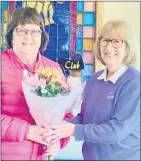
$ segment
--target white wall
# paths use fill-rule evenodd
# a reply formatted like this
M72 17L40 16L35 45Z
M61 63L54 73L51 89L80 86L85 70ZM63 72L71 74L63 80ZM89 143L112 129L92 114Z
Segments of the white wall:
M140 45L140 15L140 2L104 2L103 19L103 24L109 20L112 19L119 19L126 20L129 24L130 22L130 24L134 30L136 34L138 42L138 45Z

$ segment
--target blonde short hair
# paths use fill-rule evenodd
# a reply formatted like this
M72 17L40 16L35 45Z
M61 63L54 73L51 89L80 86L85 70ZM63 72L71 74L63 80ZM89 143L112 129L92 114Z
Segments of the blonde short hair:
M102 59L100 51L99 37L109 36L107 37L114 36L116 34L121 40L126 41L127 45L127 55L123 61L124 65L131 66L135 66L137 60L136 55L140 52L136 50L138 49L137 45L136 38L133 31L132 30L130 25L126 22L122 20L110 20L112 21L108 21L101 30L101 31L98 38L97 39L94 45L94 53L97 59L100 60L103 65L105 65L104 61Z

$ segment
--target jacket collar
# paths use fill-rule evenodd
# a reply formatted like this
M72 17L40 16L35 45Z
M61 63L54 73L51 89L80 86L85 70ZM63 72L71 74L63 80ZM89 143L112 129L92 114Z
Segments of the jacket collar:
M43 62L42 64L42 57L40 51L39 51L36 62L34 70L30 65L26 64L24 64L20 58L15 55L17 54L15 54L13 49L11 48L12 49L8 49L8 53L11 54L9 56L13 59L15 63L19 65L22 69L26 69L31 72L34 73L36 69L38 69L41 65L42 67Z

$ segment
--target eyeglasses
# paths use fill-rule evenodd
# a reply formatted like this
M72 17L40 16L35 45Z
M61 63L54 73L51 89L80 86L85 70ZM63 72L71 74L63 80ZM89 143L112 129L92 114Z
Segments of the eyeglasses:
M15 28L16 33L20 36L24 36L27 35L28 31L29 31L32 36L37 37L41 35L42 34L42 30L34 29L29 30L22 28Z
M109 39L104 37L100 37L99 40L99 44L103 47L107 47L109 43L110 42L111 42L113 47L116 48L120 48L123 44L124 41L119 39Z

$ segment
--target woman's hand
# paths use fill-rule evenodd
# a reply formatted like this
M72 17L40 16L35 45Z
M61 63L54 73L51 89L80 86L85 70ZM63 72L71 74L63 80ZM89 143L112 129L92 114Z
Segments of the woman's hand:
M73 136L74 134L75 128L75 124L70 123L65 121L63 121L57 125L50 125L46 127L45 126L46 132L43 132L42 134L43 140L48 144L46 145L52 144L58 141L63 138L70 137L68 136Z
M46 153L49 157L51 154L51 158L52 156L53 158L57 156L60 150L60 140L58 141L53 144L48 145L47 148Z
M41 134L44 132L45 132L47 131L43 128L36 125L30 125L29 128L28 133L27 131L26 139L37 142L42 144L47 145L46 142L43 141Z

